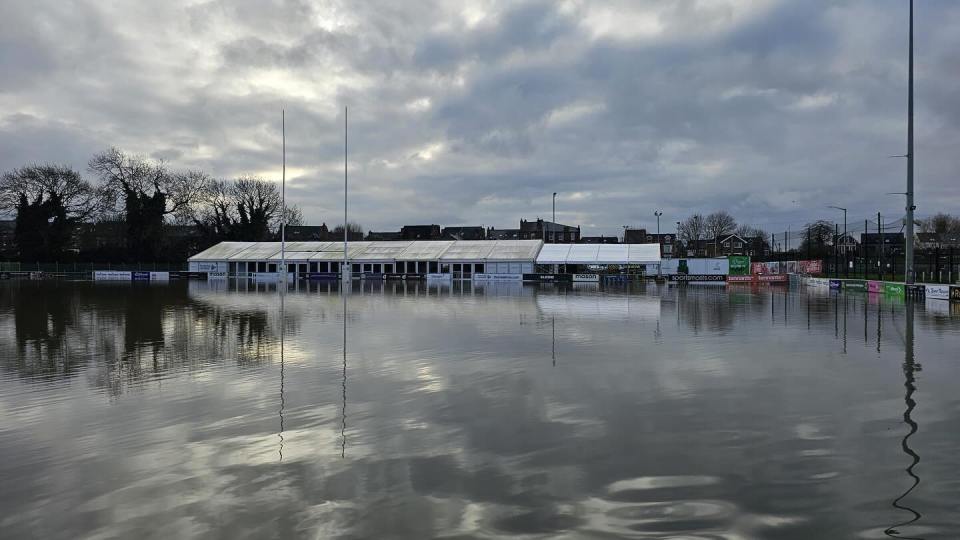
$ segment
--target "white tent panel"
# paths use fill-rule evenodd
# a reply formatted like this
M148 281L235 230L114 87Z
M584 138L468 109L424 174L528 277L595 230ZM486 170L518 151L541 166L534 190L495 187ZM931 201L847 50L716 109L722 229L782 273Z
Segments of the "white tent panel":
M250 244L251 246L232 255L225 258L228 260L254 261L271 259L275 254L279 254L280 250L280 242L258 242Z
M572 244L544 244L536 259L536 264L566 264Z
M628 260L629 245L625 244L599 244L595 264L625 264Z
M221 242L203 251L188 258L189 261L222 261L242 251L257 244L253 242Z
M595 264L599 250L600 244L572 244L567 260L567 264Z
M659 244L626 244L629 248L628 261L629 264L639 264L656 263L661 260Z
M497 240L493 248L487 256L487 261L535 261L543 243L541 240Z
M453 245L448 248L439 259L445 261L482 261L487 259L489 255L496 245L496 241L456 241Z
M444 253L455 243L451 240L449 241L415 241L407 248L402 251L396 258L396 260L405 261L424 261L439 260Z
M309 260L312 255L317 252L311 251L293 251L287 250L285 253L285 259L288 261L304 261ZM281 254L279 251L267 259L270 260L281 261Z
M413 241L378 241L370 243L360 252L356 255L352 255L354 251L351 249L352 258L357 262L392 261L399 259L402 253L413 244Z

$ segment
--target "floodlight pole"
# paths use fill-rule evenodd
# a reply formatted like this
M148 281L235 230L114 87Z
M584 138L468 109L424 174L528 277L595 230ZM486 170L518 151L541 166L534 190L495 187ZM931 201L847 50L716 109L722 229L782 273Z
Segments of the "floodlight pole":
M906 236L905 255L906 259L905 268L905 283L914 284L914 212L915 208L914 201L914 97L913 70L913 0L910 0L909 27L909 64L908 87L908 125L907 158L908 163L906 197Z

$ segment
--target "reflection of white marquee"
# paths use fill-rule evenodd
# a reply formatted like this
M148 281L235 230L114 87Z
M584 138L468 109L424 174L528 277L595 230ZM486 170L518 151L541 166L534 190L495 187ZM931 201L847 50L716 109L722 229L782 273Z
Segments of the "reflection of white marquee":
M655 296L630 296L538 294L535 299L539 309L547 315L568 318L623 319L643 319L654 320L660 317L660 298Z
M473 275L473 281L486 281L509 282L520 282L523 278L523 274L493 274L479 273Z

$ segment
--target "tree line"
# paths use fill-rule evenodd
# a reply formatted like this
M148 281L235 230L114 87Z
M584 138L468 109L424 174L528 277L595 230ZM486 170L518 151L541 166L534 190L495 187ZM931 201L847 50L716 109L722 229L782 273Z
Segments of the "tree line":
M90 258L136 262L182 260L192 251L226 240L262 241L275 239L285 216L287 225L302 225L302 214L296 206L288 206L284 216L279 184L253 175L228 180L214 178L198 169L173 169L161 160L153 160L112 148L92 156L87 165L88 177L67 166L52 164L29 165L6 172L0 177L0 210L13 217L15 258L23 262L52 262ZM81 253L81 228L92 231L94 236L112 236L106 246L87 246L88 253ZM189 235L176 235L178 228L191 230Z
M687 245L696 245L704 241L718 241L731 234L735 234L746 240L756 239L766 245L767 234L762 230L746 224L738 224L736 219L727 211L719 210L705 216L700 213L693 214L679 223L677 235L682 242Z

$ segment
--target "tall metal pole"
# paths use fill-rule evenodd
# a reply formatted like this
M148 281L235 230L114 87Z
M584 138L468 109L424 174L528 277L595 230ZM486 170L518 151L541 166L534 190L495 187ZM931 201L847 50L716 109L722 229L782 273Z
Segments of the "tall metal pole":
M660 218L662 215L662 211L655 211L655 215L657 219L657 240L660 252L660 256L662 257L662 247L663 245L662 238L660 235ZM658 278L661 277L661 266L662 265L658 264Z
M553 203L552 201L553 206L552 217L553 223L556 223L556 219L555 204L557 194L555 191L553 194Z
M285 228L287 216L286 217L285 194L285 112L282 108L282 184L281 193L282 205L280 230L281 234L281 267L282 283L285 289L287 278L287 273L285 259Z
M343 227L344 245L343 259L341 271L341 278L348 281L350 278L348 262L348 217L347 213L348 193L348 167L347 163L348 147L348 110L345 105L344 114L344 223Z
M843 241L845 273L845 277L849 277L849 273L848 250L849 246L847 238L847 209L844 209L844 234Z
M907 158L908 164L906 197L907 201L906 212L907 223L906 228L906 244L905 255L906 259L905 270L905 281L908 285L914 283L914 196L914 123L913 119L914 113L913 70L913 0L910 0L909 29L909 65L908 88L908 127Z

